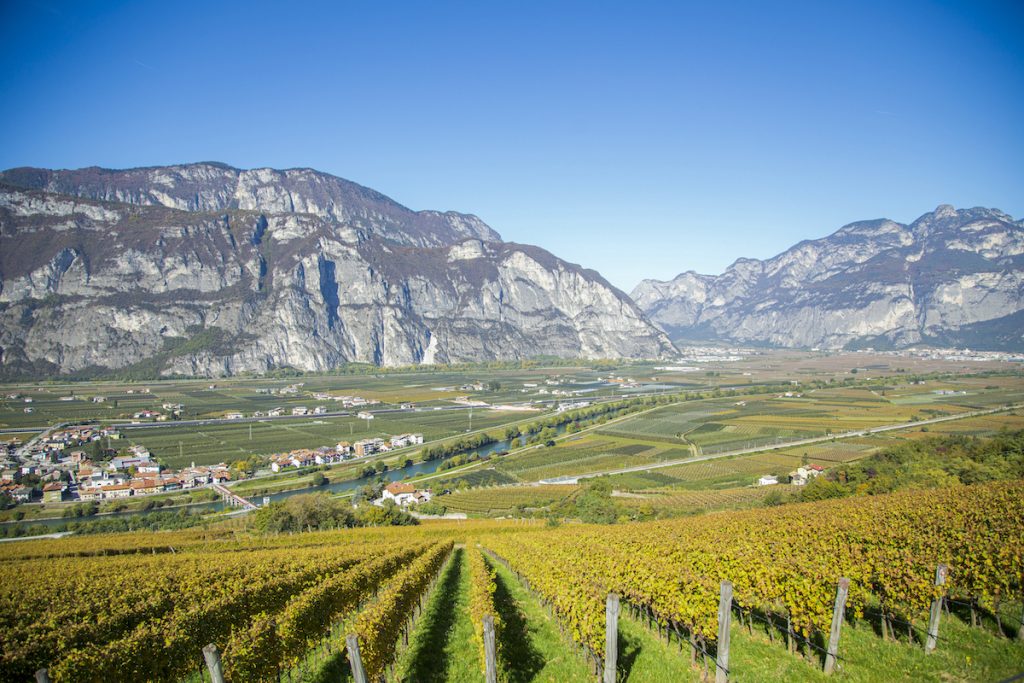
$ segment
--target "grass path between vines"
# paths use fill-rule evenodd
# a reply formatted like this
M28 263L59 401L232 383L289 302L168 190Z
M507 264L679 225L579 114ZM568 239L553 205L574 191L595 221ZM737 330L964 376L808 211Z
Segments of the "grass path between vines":
M538 601L528 593L511 572L499 563L490 563L497 571L495 606L503 622L503 627L499 635L504 677L498 679L514 683L593 683L594 679L583 660L577 655Z
M455 553L410 637L409 646L397 670L399 680L420 683L479 683L482 677L469 611L470 575L464 549L458 548Z

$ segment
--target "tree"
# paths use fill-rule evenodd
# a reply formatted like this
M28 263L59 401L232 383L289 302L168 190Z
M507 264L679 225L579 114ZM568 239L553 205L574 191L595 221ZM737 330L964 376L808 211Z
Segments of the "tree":
M417 520L399 507L391 500L386 500L383 505L362 504L357 509L355 515L357 521L360 526L402 526L419 524Z
M801 501L813 501L844 497L850 493L843 485L838 482L830 481L821 475L813 479L804 486L801 492Z
M311 481L311 485L315 487L320 487L330 482L325 475L321 472L317 472L312 475Z

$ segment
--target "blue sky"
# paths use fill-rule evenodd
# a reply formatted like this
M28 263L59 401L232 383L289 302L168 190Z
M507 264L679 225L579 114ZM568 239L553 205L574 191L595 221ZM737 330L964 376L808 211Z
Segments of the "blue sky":
M512 241L538 244L569 260L594 268L627 292L643 277L670 278L685 270L718 273L739 256L768 258L802 239L824 236L849 221L882 217L908 222L939 204L997 207L1019 219L1024 217L1024 3L1016 2L600 2L274 3L142 2L1 2L0 7L0 166L125 167L216 159L240 167L314 167L372 187L411 207L474 212Z

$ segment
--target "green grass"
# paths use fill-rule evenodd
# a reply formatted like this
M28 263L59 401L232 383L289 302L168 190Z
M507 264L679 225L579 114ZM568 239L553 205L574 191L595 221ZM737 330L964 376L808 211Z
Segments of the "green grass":
M408 648L399 661L396 671L399 680L427 683L476 683L482 679L481 666L469 613L470 576L464 550L459 548L455 552L410 637Z
M630 683L661 683L665 681L680 682L690 680L699 680L697 672L690 667L688 652L680 653L677 647L667 645L641 623L632 619L624 609L620 614L618 645L618 680Z
M502 654L500 665L507 683L592 683L594 679L584 661L576 654L573 646L559 631L558 627L536 599L530 595L509 570L499 563L492 563L497 573L495 606L502 619L503 627L499 634L499 650Z
M846 622L842 628L837 672L831 678L823 674L821 654L815 651L794 656L787 653L779 638L772 644L764 631L755 628L751 634L733 619L730 670L735 681L862 681L866 683L894 680L917 681L998 681L1024 671L1024 643L997 637L993 631L969 626L959 619L944 617L940 627L940 640L936 651L926 655L920 641L909 642L904 635L900 641L884 641L867 621Z
M870 683L883 683L887 681L999 681L1024 671L1024 642L997 636L992 623L986 628L974 628L958 618L943 616L938 647L933 653L925 654L920 640L909 640L904 631L898 640L882 640L874 625L865 620L847 620L842 627L837 671L830 677L823 673L823 653L803 644L794 655L787 651L783 634L775 631L773 643L764 625L755 619L752 630L734 614L730 632L729 680L744 682L784 681L809 682L842 681ZM689 646L673 637L668 644L642 621L634 620L624 607L619 622L620 646L619 681L700 681L704 660L699 654L696 667L690 667ZM714 677L714 662L710 657L706 663L710 676Z

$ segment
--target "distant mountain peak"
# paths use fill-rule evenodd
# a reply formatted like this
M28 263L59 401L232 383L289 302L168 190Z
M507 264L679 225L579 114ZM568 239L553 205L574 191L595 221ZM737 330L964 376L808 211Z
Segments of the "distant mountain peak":
M160 206L194 212L214 212L236 209L274 213L305 213L363 231L374 229L377 236L402 244L421 246L443 246L467 237L500 242L500 235L474 215L449 212L411 210L381 193L348 180L308 168L278 169L260 168L244 170L218 162L194 163L115 170L93 167L71 170L20 168L0 172L0 182L14 186L98 200L147 206Z
M287 368L321 372L351 361L384 365L525 359L543 355L596 358L661 358L676 352L669 341L628 297L597 275L534 246L506 243L478 217L449 211L411 211L376 191L312 169L240 169L205 163L121 170L90 168L67 171L22 168L0 173L0 376L36 378L71 373L152 373L211 376Z
M1024 332L1018 323L1024 304L1024 224L993 208L958 209L944 203L907 226L885 218L851 223L824 238L804 241L769 260L739 259L720 276L696 276L689 271L668 282L645 280L631 294L648 315L675 338L714 339L785 346L837 348L870 345L881 347L929 343L997 349L1024 350Z

